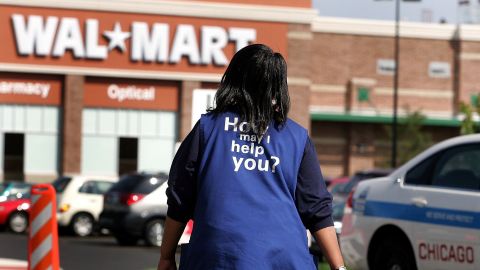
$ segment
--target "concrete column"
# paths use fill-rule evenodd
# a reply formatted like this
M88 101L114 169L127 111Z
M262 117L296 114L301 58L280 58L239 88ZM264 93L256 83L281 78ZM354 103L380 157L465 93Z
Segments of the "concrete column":
M201 88L201 82L197 81L182 81L180 89L180 97L179 120L179 140L182 141L188 134L191 130L192 112L193 90Z
M61 164L61 174L71 174L80 173L81 169L81 154L82 146L81 148L82 136L82 121L83 99L85 77L77 75L66 75L65 80L63 96L63 117L62 121Z

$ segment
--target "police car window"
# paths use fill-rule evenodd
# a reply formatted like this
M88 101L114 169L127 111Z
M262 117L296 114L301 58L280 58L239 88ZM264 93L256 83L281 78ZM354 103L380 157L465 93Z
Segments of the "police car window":
M473 190L480 191L480 166L478 166L480 159L480 144L471 144L453 148L445 151L435 167L432 185L435 186L453 188Z
M405 184L418 185L430 185L432 181L433 174L433 170L437 160L441 154L436 154L421 162L410 170L407 173L405 177Z

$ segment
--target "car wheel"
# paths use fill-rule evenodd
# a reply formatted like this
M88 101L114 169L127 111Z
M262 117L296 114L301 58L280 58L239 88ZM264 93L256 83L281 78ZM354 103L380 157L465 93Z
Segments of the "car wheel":
M156 220L149 221L146 226L145 229L144 235L145 239L147 245L152 246L161 246L165 224L165 221L161 219L154 219Z
M381 242L377 249L375 254L373 266L373 270L416 270L415 258L412 250L409 244L395 239L386 240Z
M27 230L28 226L28 216L26 213L22 212L13 212L9 218L8 222L8 226L9 230L15 233L23 233Z
M126 246L132 246L137 244L139 238L129 234L125 232L119 231L115 231L114 230L113 235L119 245Z
M81 213L75 215L72 220L71 227L72 230L75 235L83 237L87 236L91 234L92 234L94 226L94 221L91 215L83 213Z

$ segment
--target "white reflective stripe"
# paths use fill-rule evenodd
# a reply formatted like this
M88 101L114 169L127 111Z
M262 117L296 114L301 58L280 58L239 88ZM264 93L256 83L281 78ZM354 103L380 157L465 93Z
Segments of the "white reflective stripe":
M36 266L45 256L52 248L52 236L50 233L44 240L33 252L31 256L31 265L30 269L34 269Z
M50 202L40 213L37 217L33 220L31 228L31 238L33 238L36 234L48 220L50 220L52 216L52 203Z
M45 270L52 270L53 269L51 265Z
M40 195L33 195L32 198L32 205L33 205L40 199Z

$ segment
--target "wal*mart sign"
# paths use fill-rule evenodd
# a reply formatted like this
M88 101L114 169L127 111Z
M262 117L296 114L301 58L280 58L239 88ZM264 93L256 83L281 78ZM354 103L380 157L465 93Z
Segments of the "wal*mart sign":
M141 61L177 64L185 56L191 64L213 64L224 66L228 63L227 57L223 51L229 42L234 42L236 51L256 40L256 33L255 29L231 27L227 29L217 26L200 26L200 41L197 40L195 26L190 24L179 24L174 29L167 23L154 23L151 27L145 22L136 21L122 30L121 22L116 22L111 30L99 31L99 19L86 19L82 32L80 20L76 18L66 17L61 18L54 16L43 17L36 15L25 16L20 14L12 14L12 21L18 53L22 55L29 55L62 57L67 51L71 50L75 58L102 59L107 59L110 51L117 49L121 52L126 51L126 41L130 38L130 59L134 61ZM108 45L99 45L99 33L108 41ZM170 32L173 32L173 41L170 42Z
M90 10L44 8L0 5L0 35L3 39L0 54L0 67L8 64L33 66L41 69L45 66L64 72L71 70L91 68L96 75L98 70L120 70L145 74L158 74L155 72L214 74L219 75L223 73L229 61L238 50L251 43L265 43L288 58L287 52L288 42L287 36L288 30L288 23L211 18L118 12L109 12Z

